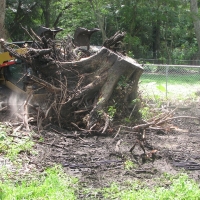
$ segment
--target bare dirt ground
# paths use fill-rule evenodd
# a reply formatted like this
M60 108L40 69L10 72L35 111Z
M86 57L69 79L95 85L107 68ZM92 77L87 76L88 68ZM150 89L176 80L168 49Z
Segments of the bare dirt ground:
M71 175L78 177L82 184L93 188L106 187L112 182L123 183L129 180L141 179L150 185L155 184L155 178L159 177L164 173L176 174L185 169L189 175L197 181L200 181L200 124L198 120L191 119L189 118L182 118L172 121L172 125L177 127L172 131L169 132L146 130L146 140L145 149L147 153L153 150L157 150L155 159L144 159L144 153L138 144L131 154L130 150L137 138L135 132L123 132L123 130L116 136L118 128L112 133L105 135L80 135L79 132L71 132L61 129L54 125L50 125L44 130L37 132L37 128L33 125L32 127L35 132L33 136L35 143L34 149L36 150L37 154L29 154L22 152L20 157L26 161L26 172L32 169L36 169L40 171L44 170L47 166L51 166L55 164L61 164L66 172ZM179 108L174 115L179 116L195 116L200 117L199 111L200 106L198 101L190 105ZM9 114L5 111L1 113L1 121L7 121ZM131 161L135 164L129 171L126 167L126 161ZM80 199L84 198L84 194L80 194ZM21 136L26 134L23 130Z
M146 131L147 137L145 149L148 153L152 150L158 150L155 160L151 159L144 159L144 153L138 144L131 154L130 150L136 139L136 134L121 132L115 139L114 137L116 133L111 135L82 137L71 133L64 132L56 127L49 127L49 130L42 131L41 135L44 139L44 141L36 144L35 148L41 153L35 157L30 157L30 161L36 165L36 167L41 168L47 165L51 165L54 163L60 163L64 168L67 173L74 175L80 178L81 181L91 186L96 188L109 185L112 182L123 182L128 180L141 179L150 180L159 176L165 172L171 174L175 174L183 170L187 170L191 177L198 181L200 180L200 151L199 147L200 139L200 127L193 119L177 120L174 124L178 125L179 129L173 131L168 133L157 131ZM134 162L134 167L130 170L126 170L125 162L128 160ZM58 131L52 131L56 129Z

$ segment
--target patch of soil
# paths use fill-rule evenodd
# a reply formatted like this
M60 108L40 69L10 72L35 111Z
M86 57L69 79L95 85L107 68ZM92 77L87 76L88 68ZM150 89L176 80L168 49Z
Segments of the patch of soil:
M67 172L79 177L83 181L95 187L104 186L111 182L122 182L130 179L131 180L139 178L151 179L160 175L164 172L175 174L182 169L189 170L191 175L198 181L200 178L200 152L199 148L200 136L199 138L200 132L194 132L190 129L189 131L184 129L183 131L179 130L172 133L165 134L161 134L158 132L147 132L147 144L144 146L147 152L153 149L159 150L157 151L155 160L149 159L143 159L144 153L138 144L131 154L130 150L136 139L135 133L121 133L113 140L114 135L94 136L71 138L66 133L66 137L52 131L43 131L41 134L45 141L41 144L37 144L37 149L42 149L41 152L40 160L36 161L39 168L43 163L47 164L52 162L61 164ZM135 168L128 170L125 169L125 161L130 160L135 164ZM119 142L120 140L120 144L118 147Z

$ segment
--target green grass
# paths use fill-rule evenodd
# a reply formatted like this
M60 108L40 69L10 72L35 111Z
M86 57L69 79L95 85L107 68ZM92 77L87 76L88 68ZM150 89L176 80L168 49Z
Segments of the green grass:
M4 182L0 182L0 200L23 200L21 199L30 200L65 200L72 200L76 199L75 192L75 187L77 183L77 179L75 178L68 177L63 171L61 167L55 166L57 167L50 168L48 169L38 177L38 176L34 177L30 180L23 179L16 183L10 180L9 179Z
M146 185L145 181L139 180L131 182L121 183L120 185L116 183L112 183L109 187L97 189L93 188L87 188L86 184L84 189L78 184L78 179L66 175L60 166L56 166L48 169L39 176L37 175L31 179L24 179L17 182L9 181L9 179L4 182L0 182L0 200L20 200L24 199L29 200L73 200L78 199L77 191L84 191L86 199L93 199L91 200L99 199L99 194L101 194L102 199L109 200L113 199L128 200L192 200L200 200L200 189L198 184L193 180L189 179L186 174L181 174L177 176L165 175L158 179L154 181L155 186L149 185L151 184Z
M183 75L175 74L169 74L167 81L167 98L170 99L179 99L196 98L196 92L200 90L200 86L199 88L200 82L200 75L198 74ZM140 83L139 85L140 89L147 98L156 99L166 99L166 79L165 75L157 74L143 74L140 79Z
M180 84L200 84L200 74L169 74L167 79L169 83L173 85ZM166 81L166 75L158 74L143 74L141 77L142 82L145 83L156 82L158 84L164 84Z
M23 200L21 199L30 200L38 199L51 200L64 200L68 199L71 200L76 199L75 192L75 186L78 179L67 176L64 172L61 167L58 166L47 169L45 172L41 173L37 172L33 169L28 173L22 173L22 167L24 161L20 159L19 154L22 152L34 153L33 148L34 143L29 136L25 137L11 136L13 131L10 127L0 122L0 157L5 158L5 166L0 164L0 200Z
M103 195L106 199L110 199L131 200L199 200L200 198L200 190L198 184L196 183L192 180L190 180L186 174L180 174L178 178L176 177L171 177L168 181L168 185L170 181L170 186L156 186L152 188L144 187L141 183L137 182L131 184L124 189L125 188L122 189L120 185L116 184L113 184L109 187L104 189L103 191ZM166 177L163 181L167 181Z
M135 166L135 164L130 160L126 160L124 164L124 169L129 171L130 170L134 168Z

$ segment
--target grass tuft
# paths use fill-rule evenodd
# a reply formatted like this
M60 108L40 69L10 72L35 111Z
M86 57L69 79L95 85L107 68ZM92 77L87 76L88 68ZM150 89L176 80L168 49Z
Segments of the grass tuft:
M185 174L180 174L178 178L176 177L171 178L171 184L168 188L163 186L157 186L152 189L151 189L147 187L138 185L138 183L133 183L132 186L125 189L121 189L119 185L115 184L113 184L109 187L104 189L103 192L105 199L109 199L132 200L166 200L170 199L185 200L196 200L200 199L200 190L198 184L193 181L193 180L189 179L187 175Z
M21 181L14 184L13 182L7 180L6 182L0 182L0 199L5 200L17 199L22 200L20 199L33 200L39 199L50 200L64 200L69 199L67 200L72 200L76 199L75 194L75 187L74 187L77 182L77 178L71 178L64 174L64 172L61 167L57 166L56 167L50 168L45 171L39 178L37 177L31 179L33 180L27 180L25 179Z
M29 152L29 154L32 150L33 145L34 147L34 142L28 137L21 138L13 137L12 137L7 134L11 132L11 129L7 126L1 123L0 124L0 154L4 154L5 155L11 160L12 160L16 159L18 155L22 152Z

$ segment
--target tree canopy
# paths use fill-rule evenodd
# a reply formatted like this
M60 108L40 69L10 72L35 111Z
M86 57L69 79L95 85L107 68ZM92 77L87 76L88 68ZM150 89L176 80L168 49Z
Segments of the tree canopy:
M102 30L91 39L92 43L101 46L105 39L109 37L119 30L127 32L123 45L127 52L137 58L149 58L160 59L164 58L173 60L174 59L192 59L198 51L198 44L196 39L192 17L192 12L190 9L190 1L186 0L144 0L83 0L68 0L67 2L63 0L58 1L54 0L7 0L6 5L6 11L5 26L12 41L31 39L26 35L20 26L21 23L24 27L36 29L40 24L50 28L61 26L64 30L58 37L66 37L69 33L72 37L77 27L94 28L99 28ZM198 18L198 12L194 15Z

